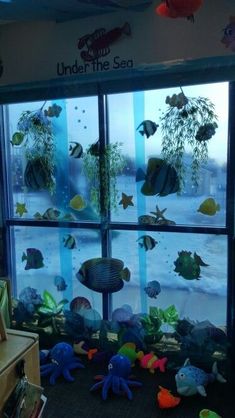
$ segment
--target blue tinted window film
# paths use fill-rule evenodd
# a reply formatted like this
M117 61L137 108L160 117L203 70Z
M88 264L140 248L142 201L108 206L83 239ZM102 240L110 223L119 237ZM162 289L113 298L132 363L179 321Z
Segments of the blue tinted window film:
M142 167L145 162L145 137L140 135L140 134L136 129L145 119L145 107L144 100L145 96L143 91L133 93L133 110L134 114L135 134L135 153L136 167ZM144 291L147 281L147 266L146 253L139 245L138 256L139 267L140 283L140 292L141 308L141 312L147 312L147 302L146 295ZM137 218L142 215L146 213L145 197L140 191L143 182L136 182L136 198L137 214ZM138 231L138 239L143 235L143 231Z

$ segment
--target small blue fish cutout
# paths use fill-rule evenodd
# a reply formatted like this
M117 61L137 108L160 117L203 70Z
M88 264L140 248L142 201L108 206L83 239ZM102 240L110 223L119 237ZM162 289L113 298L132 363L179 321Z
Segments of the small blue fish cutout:
M26 255L24 251L22 257L22 261L27 261L25 268L25 270L34 269L38 269L44 267L43 258L41 251L37 249L33 248L27 248L26 251Z
M70 156L71 156L75 158L81 158L83 154L83 148L81 144L77 142L70 142L70 144L75 144L74 146L70 145L69 148Z
M154 135L156 131L159 126L159 125L154 122L153 122L150 120L145 120L138 126L136 130L137 130L142 127L142 129L138 131L142 136L146 135L147 139L148 138L153 135Z
M144 289L144 290L149 297L152 298L157 298L157 295L159 295L161 291L161 287L159 282L155 280L147 283L147 285Z
M63 277L61 276L55 276L54 281L55 286L56 286L58 291L62 291L66 290L67 286L67 285Z
M76 248L76 241L74 237L70 234L69 234L63 237L64 248L65 247L69 249L73 249Z
M146 251L151 250L155 247L158 242L154 240L155 239L148 235L143 235L145 236L141 236L137 241L141 240L143 241L139 243L139 246L144 248L145 250Z

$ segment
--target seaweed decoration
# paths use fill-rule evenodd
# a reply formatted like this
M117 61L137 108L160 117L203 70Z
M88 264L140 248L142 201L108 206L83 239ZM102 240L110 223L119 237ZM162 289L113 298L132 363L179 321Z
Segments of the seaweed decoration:
M17 131L13 134L11 142L12 146L25 146L25 155L27 162L24 175L25 185L33 190L48 189L52 194L55 187L55 180L54 176L55 166L54 158L55 150L55 143L51 118L55 117L59 117L61 111L61 107L55 104L45 109L46 100L39 109L32 111L27 110L22 112L18 121L17 127Z
M117 175L121 173L126 164L125 159L121 152L121 147L122 143L118 142L106 144L103 154L99 156L99 151L95 150L97 143L90 146L83 155L83 171L90 185L89 189L90 191L90 200L97 213L101 214L100 195L100 189L104 192L103 206L106 210L110 207L117 210L119 199L119 193L117 189Z
M215 133L216 128L218 127L214 104L207 97L186 97L181 87L181 93L175 94L171 97L167 96L165 102L168 106L166 110L161 117L162 143L162 154L164 159L175 167L179 177L180 187L180 191L184 189L185 182L186 166L184 160L185 148L188 144L192 151L191 174L192 185L197 189L200 181L200 169L202 164L207 162L208 158L208 142Z

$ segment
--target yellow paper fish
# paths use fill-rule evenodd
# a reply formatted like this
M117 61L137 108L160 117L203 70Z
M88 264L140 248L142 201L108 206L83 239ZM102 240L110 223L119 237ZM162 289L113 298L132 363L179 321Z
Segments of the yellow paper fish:
M70 200L69 205L72 209L79 211L83 210L86 206L86 203L84 199L81 195L76 195Z
M202 213L202 214L210 216L214 216L216 213L216 212L220 210L220 205L216 203L216 201L212 198L208 198L202 202L197 211L198 212Z

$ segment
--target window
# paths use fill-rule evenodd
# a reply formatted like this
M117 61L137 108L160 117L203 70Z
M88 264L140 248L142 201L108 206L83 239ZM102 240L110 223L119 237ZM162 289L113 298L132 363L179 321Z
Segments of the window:
M3 106L4 122L4 164L6 168L4 179L6 198L5 212L9 247L9 266L15 297L14 318L17 327L26 325L31 329L52 333L67 333L75 338L87 333L91 336L103 329L118 340L120 329L126 340L135 334L135 341L160 343L164 332L170 333L176 343L198 354L198 345L202 354L206 344L211 355L220 350L221 356L225 355L225 333L227 321L228 277L230 258L230 244L228 206L228 175L231 162L228 158L228 82L101 95L16 103ZM177 139L176 131L181 133L185 147ZM106 292L104 286L108 281L111 292ZM218 335L217 339L208 334L212 331ZM200 134L195 143L195 132ZM171 123L163 124L172 117ZM201 329L208 333L200 334Z

